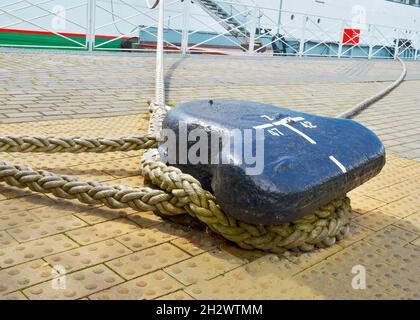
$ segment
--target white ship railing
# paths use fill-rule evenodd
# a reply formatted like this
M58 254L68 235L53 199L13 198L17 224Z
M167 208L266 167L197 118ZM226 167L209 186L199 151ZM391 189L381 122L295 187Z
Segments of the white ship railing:
M184 54L195 53L265 56L315 56L345 58L385 58L420 59L420 30L413 30L396 27L367 24L357 26L351 21L318 15L314 15L262 7L254 3L247 4L237 1L213 0L230 15L225 18L213 19L198 5L197 1L165 0L164 34L165 50ZM22 44L0 41L0 46L15 47L73 49L97 51L101 50L130 51L155 51L158 19L158 10L149 10L143 0L3 0L0 5L0 29L30 29L48 32L61 40L62 45L32 43ZM55 18L65 22L71 34L58 29L51 23ZM135 44L133 47L120 48L121 40L129 40ZM232 17L238 24L229 30L225 27ZM351 30L360 29L360 34L344 34L345 29ZM86 36L73 38L74 33ZM115 35L111 37L102 36L110 34Z
M53 34L62 39L67 44L64 46L57 46L34 44L26 44L22 45L13 43L0 43L0 46L13 47L43 48L88 49L88 38L86 37L84 41L78 41L68 36L64 32L60 32L54 27L53 23L54 19L59 19L71 26L73 30L77 30L77 33L85 34L89 34L89 29L88 20L91 15L90 8L91 0L72 0L69 6L68 1L46 0L22 0L18 1L4 0L0 6L0 29L9 29L18 27L22 25L26 28L35 29ZM69 19L66 15L76 11L85 16L85 19Z

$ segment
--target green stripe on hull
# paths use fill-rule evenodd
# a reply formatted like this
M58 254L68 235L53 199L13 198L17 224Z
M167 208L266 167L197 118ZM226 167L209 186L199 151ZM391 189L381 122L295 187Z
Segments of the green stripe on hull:
M50 47L55 48L57 47L74 50L74 49L85 50L84 46L86 42L86 36L66 36L66 38L57 35L39 34L12 32L4 32L0 31L0 46L15 47ZM122 40L116 40L99 47L102 49L111 49L120 48L120 44ZM95 44L99 45L112 39L107 38L95 38Z

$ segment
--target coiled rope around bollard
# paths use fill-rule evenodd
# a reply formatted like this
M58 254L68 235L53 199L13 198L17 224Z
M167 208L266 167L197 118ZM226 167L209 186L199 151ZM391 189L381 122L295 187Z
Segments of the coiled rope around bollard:
M166 107L150 105L151 114L148 135L129 138L108 139L102 138L85 139L80 137L72 138L6 137L0 137L0 150L10 152L44 152L48 153L65 152L73 153L92 152L98 153L147 149L141 160L140 172L153 187L133 188L107 185L96 182L82 182L73 177L56 175L45 170L36 170L0 161L0 180L14 187L25 188L41 193L49 193L59 198L74 199L87 204L102 204L113 209L131 208L137 211L151 211L164 216L190 215L205 224L216 233L246 249L258 249L278 253L288 249L296 249L308 251L318 247L330 246L345 236L349 229L351 213L350 200L345 197L336 200L298 221L276 226L252 225L236 219L222 211L211 193L203 189L199 181L187 174L182 173L178 168L168 166L160 161L156 147L158 134L167 111Z
M178 168L168 166L160 161L156 147L158 134L161 129L162 121L167 111L166 107L150 105L151 115L148 134L143 136L120 138L76 138L0 137L0 151L13 152L44 152L48 153L65 152L75 153L88 152L98 153L149 149L142 156L140 170L146 181L156 188L147 187L137 188L107 185L96 182L82 182L73 177L56 175L47 171L33 169L0 161L0 181L19 188L27 188L38 193L50 193L59 198L74 199L87 204L102 204L113 209L131 208L138 211L151 211L164 216L175 216L188 214L205 224L216 233L246 249L256 249L278 253L288 249L308 251L318 247L330 246L342 239L349 230L351 215L350 199L344 196L333 201L301 219L290 223L272 226L249 224L239 220L222 211L215 198L211 193L203 189L199 181L187 174L182 173ZM386 95L403 81L406 71L404 63L400 60L404 69L399 79L389 87L340 116L348 118L353 116Z

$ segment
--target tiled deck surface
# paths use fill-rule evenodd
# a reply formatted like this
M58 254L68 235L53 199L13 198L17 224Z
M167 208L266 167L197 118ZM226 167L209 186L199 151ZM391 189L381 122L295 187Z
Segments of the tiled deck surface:
M420 165L419 161L420 63L408 63L409 80L383 100L357 118L376 132L385 143L388 153L387 164L380 175L350 193L354 212L351 236L330 248L299 255L290 253L280 256L244 251L210 234L177 226L149 213L136 213L131 210L112 211L102 207L92 207L39 195L0 184L0 298L5 299L203 299L207 298L306 299L420 299ZM7 51L0 54L0 135L119 136L137 134L145 130L147 124L146 101L153 94L153 57L119 55L74 55L58 53L38 54ZM169 58L167 66L170 74L168 96L170 104L200 98L238 98L272 103L319 114L335 115L389 84L401 72L398 63L390 61L264 59L260 60L198 57L183 59ZM1 153L0 159L7 161L112 184L141 185L142 179L138 175L139 152L103 154L57 155ZM366 290L352 289L352 268L358 265L366 267ZM65 270L66 275L58 281L54 269Z

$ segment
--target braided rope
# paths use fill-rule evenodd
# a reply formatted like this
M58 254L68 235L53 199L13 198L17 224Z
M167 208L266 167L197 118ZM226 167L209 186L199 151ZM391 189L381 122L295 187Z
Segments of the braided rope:
M153 148L157 146L156 138L151 136L145 135L147 136L141 136L114 138L91 138L71 137L67 138L45 137L34 137L24 136L20 137L6 136L0 136L0 152L33 152L56 153L68 152L71 153L81 153L90 152L99 153L123 151L129 151Z
M214 196L209 192L203 189L198 181L190 175L184 174L177 168L167 166L162 163L149 159L143 161L141 169L146 178L162 190L145 187L141 188L132 188L120 186L111 186L95 182L82 182L73 177L56 175L47 171L31 169L20 165L12 165L0 160L0 180L10 185L21 188L28 188L33 191L41 193L50 193L60 198L75 199L87 204L102 204L113 209L121 209L129 207L137 211L153 211L165 215L173 216L187 213L208 225L210 229L246 249L257 249L280 253L286 249L297 249L308 251L318 247L330 246L338 240L342 239L347 232L351 214L350 202L348 198L337 199L302 219L294 222L276 226L253 225L242 222L224 213L217 204Z
M73 153L88 152L106 152L148 149L142 156L140 170L146 181L160 189L146 187L138 188L105 185L97 182L82 182L73 177L56 175L44 170L37 170L0 161L0 180L12 186L29 189L36 192L52 194L59 198L74 199L87 204L102 204L113 209L131 208L137 211L151 211L164 216L190 215L207 225L210 229L245 249L256 249L279 253L289 249L309 251L317 247L331 246L338 240L342 239L348 231L352 213L349 199L345 197L335 200L305 217L293 222L275 226L254 225L243 222L223 212L217 203L214 195L203 189L199 181L177 168L162 163L157 149L157 138L167 111L166 107L150 104L151 114L148 135L136 137L111 139L99 138L78 138L0 137L0 151L15 152L69 152Z

